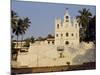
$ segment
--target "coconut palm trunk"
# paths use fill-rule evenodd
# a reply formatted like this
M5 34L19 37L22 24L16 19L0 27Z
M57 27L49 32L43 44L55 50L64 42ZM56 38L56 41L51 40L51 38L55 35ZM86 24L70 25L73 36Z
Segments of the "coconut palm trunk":
M18 46L18 34L17 36L17 48Z
M21 40L21 51L23 47L23 42L22 44L23 40L23 35L22 33Z

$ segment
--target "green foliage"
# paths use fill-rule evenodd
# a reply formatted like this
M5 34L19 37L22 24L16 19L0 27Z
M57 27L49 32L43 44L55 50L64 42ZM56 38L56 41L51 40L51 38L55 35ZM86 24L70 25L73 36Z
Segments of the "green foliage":
M17 42L18 40L19 35L22 35L22 41L23 39L23 34L25 34L25 33L29 27L31 22L30 23L30 19L28 17L21 19L23 18L18 17L16 12L12 11L11 12L11 23L12 33L16 35L17 37Z
M86 33L85 41L93 41L95 43L96 38L95 40L96 36L96 16L95 16L92 18L91 19L89 22L89 25L88 25L85 35Z
M17 25L17 22L18 18L17 13L12 10L11 13L11 25L12 31L13 33L13 29L15 29Z
M90 19L91 19L92 14L91 13L89 9L83 8L81 9L83 10L79 10L79 14L81 14L76 17L80 20L78 20L80 25L82 25L83 28L86 29Z
M31 43L34 43L35 41L34 37L33 36L29 39L31 39Z
M96 17L92 18L92 15L90 11L89 10L89 9L84 8L81 10L79 10L79 15L75 18L77 18L80 26L81 26L80 31L80 41L87 41L85 42L90 41L94 41L95 39L95 18Z
M24 18L23 19L18 16L17 13L12 10L11 13L11 24L12 34L16 35L17 36L17 40L18 42L18 38L21 34L22 36L22 41L23 39L23 34L25 34L30 25L30 23L31 23L29 18L28 17ZM17 56L19 49L14 49L14 45L15 44L11 43L12 56L13 58L13 54L16 54L16 58L17 60ZM24 46L29 47L29 43L25 43L27 44ZM17 41L17 45L18 47L18 43ZM13 37L14 37L14 36L13 35Z

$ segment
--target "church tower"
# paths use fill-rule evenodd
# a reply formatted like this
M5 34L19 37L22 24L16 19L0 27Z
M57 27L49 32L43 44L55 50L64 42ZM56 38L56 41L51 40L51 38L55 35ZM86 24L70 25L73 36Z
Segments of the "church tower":
M55 45L60 46L66 46L71 47L75 47L79 46L79 25L76 18L72 21L69 12L68 14L68 10L67 8L64 14L64 18L62 22L61 19L56 19L55 22Z

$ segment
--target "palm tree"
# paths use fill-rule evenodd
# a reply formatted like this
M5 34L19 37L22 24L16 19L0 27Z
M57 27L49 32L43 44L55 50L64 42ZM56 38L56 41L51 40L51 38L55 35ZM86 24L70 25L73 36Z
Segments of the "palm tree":
M15 11L11 10L11 33L12 31L11 40L14 36L13 33L14 35L16 30L17 30L16 26L17 28L18 17L17 13ZM17 56L17 52L18 50L14 48L14 44L12 39L11 42L11 48L12 58L14 55ZM17 57L15 57L15 60L17 60ZM16 34L17 34L17 33L16 32Z
M21 29L22 19L18 19L16 23L16 26L12 29L13 33L17 36L17 48L18 46L18 39L19 35L23 34L22 33ZM13 49L15 53L15 57L16 55L15 60L17 60L17 57L19 49Z
M23 22L23 20L22 19L18 19L17 25L16 26L13 30L13 32L17 37L17 47L18 45L18 39L19 35L23 34L22 33L22 26L21 26Z
M22 44L23 36L28 28L29 28L30 24L31 23L29 18L27 17L23 19L23 22L21 22L21 33L22 37L21 42L21 46L22 48Z
M13 29L13 34L14 32L17 37L17 42L18 40L19 35L21 35L25 34L25 32L28 28L30 26L29 23L31 23L28 18L29 17L24 18L24 20L20 18L18 19L16 27Z
M12 31L13 33L13 29L15 29L17 25L17 22L18 18L17 13L12 10L11 13L11 25Z
M25 32L28 28L30 25L29 24L31 23L29 18L27 17L23 19L19 18L18 17L16 12L12 11L11 12L11 25L12 33L16 35L17 37L17 48L18 46L18 39L21 34L23 38L23 34L25 34ZM18 50L17 51L18 53Z
M79 11L80 16L79 14L76 18L80 19L78 20L80 25L82 25L82 27L87 27L88 24L90 19L91 19L92 14L91 13L89 9L83 8L84 9L80 10Z
M93 41L95 44L95 40L96 30L96 16L94 15L91 19L87 28L88 28L86 31L87 38L85 39L88 41Z
M78 21L80 26L82 26L82 28L80 30L80 39L82 40L86 37L85 33L87 28L89 24L89 20L90 20L92 15L89 9L84 8L81 10L79 10L79 15L75 17L79 20Z
M23 22L24 20L24 27L27 28L29 27L31 22L29 18L27 17L25 18L24 18Z

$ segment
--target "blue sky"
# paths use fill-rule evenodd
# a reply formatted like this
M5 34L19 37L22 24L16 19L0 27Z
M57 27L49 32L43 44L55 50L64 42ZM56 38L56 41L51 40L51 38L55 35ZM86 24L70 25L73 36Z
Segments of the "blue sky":
M43 37L47 36L49 34L54 34L54 30L55 24L54 25L55 21L55 18L61 18L63 21L63 16L66 8L68 8L68 11L72 18L73 17L74 17L78 15L79 14L78 11L83 8L91 9L90 10L90 11L94 16L96 13L96 8L95 6L85 5L79 5L65 4L49 3L45 3L41 2L43 3L37 2L28 2L20 1L12 0L11 7L11 9L15 11L16 13L17 11L18 16L19 16L23 18L24 17L29 17L31 22L31 24L29 25L31 25L24 36L24 38L31 37L31 36L36 37L42 36Z

